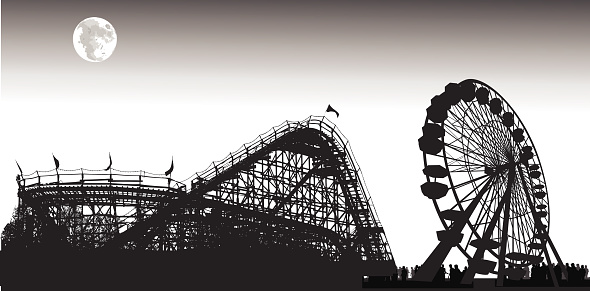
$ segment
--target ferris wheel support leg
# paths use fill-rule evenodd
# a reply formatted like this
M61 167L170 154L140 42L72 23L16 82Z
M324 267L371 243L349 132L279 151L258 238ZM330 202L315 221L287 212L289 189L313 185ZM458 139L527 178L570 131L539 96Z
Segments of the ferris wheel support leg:
M432 282L434 278L440 267L446 258L451 249L456 245L448 242L443 242L441 241L420 268L413 280L417 281L428 282Z
M557 262L559 265L562 271L562 272L565 276L566 280L569 280L567 269L564 265L552 241L548 235L547 233L547 242L548 242L551 249L556 258ZM547 252L545 250L547 257L549 257Z
M503 286L504 278L506 247L508 239L508 230L510 218L510 205L511 200L510 198L511 194L510 190L512 185L510 183L506 192L507 200L504 206L504 213L502 233L501 249L500 250L498 266L498 271L497 286ZM514 172L512 169L509 178L509 181L511 177L514 181Z
M442 265L445 259L452 248L460 243L462 236L461 232L467 223L471 215L483 196L488 190L494 178L490 178L486 183L481 190L473 200L465 211L466 214L461 221L456 221L448 231L451 232L450 240L442 240L440 242L420 268L416 274L415 281L432 282L441 265Z
M545 254L547 259L548 265L548 267L554 287L559 287L559 284L556 277L553 266L552 265L551 259L547 251L547 249L546 244L543 244L543 251Z

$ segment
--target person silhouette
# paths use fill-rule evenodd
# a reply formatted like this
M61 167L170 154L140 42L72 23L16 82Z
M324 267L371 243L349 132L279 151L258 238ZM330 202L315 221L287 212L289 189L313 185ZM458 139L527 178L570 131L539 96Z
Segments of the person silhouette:
M450 282L451 278L452 271L453 269L452 264L449 264L449 273L448 271L449 276L448 278Z
M460 284L460 280L462 279L462 274L458 267L459 266L455 264L453 269L450 264L449 266L450 268L449 272L450 276L449 275L450 279L451 285L456 286Z
M576 280L575 275L575 268L573 263L571 264L566 263L566 268L568 276L568 283L573 284L574 284Z
M401 278L402 282L406 282L407 274L408 276L408 271L406 267L404 266L402 266L401 274Z
M562 272L561 268L559 264L554 265L554 272L559 284L561 284L562 278Z
M444 284L445 280L446 270L442 264L435 276L435 280L432 281L435 282L436 282L438 286L442 286Z
M546 265L544 261L541 266L540 273L540 281L544 281L543 282L547 280L549 272L549 266Z
M539 282L542 280L541 277L541 266L538 265L540 264L534 264L531 273L531 278L533 281L534 282Z
M414 267L411 267L410 274L412 279L414 279L416 270L415 269Z

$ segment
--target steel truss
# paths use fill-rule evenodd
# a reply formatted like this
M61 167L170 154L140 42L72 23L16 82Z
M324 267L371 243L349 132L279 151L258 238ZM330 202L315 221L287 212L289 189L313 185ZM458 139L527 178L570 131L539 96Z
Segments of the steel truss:
M19 204L12 220L3 232L3 247L19 246L25 247L48 243L81 249L124 249L169 251L223 248L279 249L311 254L334 262L351 257L368 261L393 261L387 240L368 194L360 171L347 141L335 126L323 117L311 117L299 122L285 122L245 145L221 161L212 163L208 169L191 177L190 190L182 183L163 176L144 172L100 171L79 170L69 171L58 169L19 177Z

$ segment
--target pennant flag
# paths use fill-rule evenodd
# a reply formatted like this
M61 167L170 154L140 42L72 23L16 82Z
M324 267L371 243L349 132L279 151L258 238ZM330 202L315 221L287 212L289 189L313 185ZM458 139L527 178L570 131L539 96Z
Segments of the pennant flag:
M105 170L106 171L110 170L112 165L112 159L110 153L109 154L109 160L110 162L108 166Z
M172 157L172 161L169 171L168 169L165 173L166 176L170 175L174 168L173 159Z
M55 157L52 153L54 161L56 168L57 170L59 167L59 162Z
M16 160L15 161L20 172L21 177L23 174L23 172L20 166Z
M332 107L330 106L332 105L328 105L328 109L327 107L326 112L333 112L337 115L337 119L339 117L339 113Z

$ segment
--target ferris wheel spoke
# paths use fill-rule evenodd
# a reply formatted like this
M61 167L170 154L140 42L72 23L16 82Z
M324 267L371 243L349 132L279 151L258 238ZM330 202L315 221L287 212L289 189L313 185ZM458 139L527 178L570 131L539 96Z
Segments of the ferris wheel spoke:
M499 145L494 144L490 145L488 144L486 145L482 145L480 146L481 152L482 155L486 156L488 160L487 163L490 164L499 164L507 161L502 157L504 156L500 156L496 153L501 152L502 152L503 147Z
M478 215L475 221L475 225L479 228L480 225L485 225L489 223L490 215L488 215L491 211L493 204L491 203L486 203L484 202L481 206L480 211L479 209ZM493 195L494 191L492 190L493 191L489 191L485 201L487 202L490 195Z
M486 176L488 177L478 185L476 186L468 193L456 204L452 207L449 209L453 210L461 204L474 200L479 196L479 197L483 197L483 195L488 193L489 186L491 182L493 179L493 177ZM474 194L476 195L468 199L468 197L469 197Z
M467 244L471 244L469 243L471 242L473 237L476 236L477 240L481 238L481 235L479 235L479 230L483 225L483 230L487 228L485 227L489 222L489 216L485 215L485 217L481 214L485 212L483 212L480 210L476 219L476 223L475 224L469 223L469 225L472 231L468 241L467 240ZM490 204L485 204L488 206L488 210L490 208ZM484 208L483 204L482 206L481 205L482 209ZM482 220L485 218L485 221ZM480 233L482 233L483 236L483 231Z
M453 139L449 141L447 140L445 140L445 144L448 145L452 145L452 148L460 153L464 153L465 151L463 139L461 136L456 136L451 132L449 131L447 132ZM462 147L461 147L454 145L457 143L458 143L464 146ZM479 158L475 157L472 157L473 159L478 160L482 162ZM465 133L459 132L456 133L460 134L464 134ZM473 151L469 151L475 153L477 154L477 152Z
M467 115L474 125L478 125L471 129L471 130L477 134L481 142L482 141L487 137L480 131L476 131L473 129L481 128L485 128L489 127L489 125L494 123L494 122L490 117L490 112L486 110L483 110L482 107L478 106L472 106L468 109L474 114L467 114ZM482 120L474 120L475 115L476 116L483 117Z
M460 159L446 156L446 157L442 155L438 154L436 155L432 155L434 156L444 158L453 162L458 162L462 164L465 163L465 160ZM485 165L481 164L472 164L470 165L485 167Z
M487 134L485 135L489 136L499 144L504 144L504 142L510 139L505 133L505 132L502 127L504 125L500 123L500 122L492 120L490 115L488 114L491 114L489 111L485 114L486 118L486 122L481 126L483 127L484 125L487 130Z
M524 216L519 217L518 222L519 220L518 226L520 231L520 235L523 239L524 240L529 241L531 240L531 236L530 234L534 233L533 229L531 228L533 227L530 223L530 219L525 219L525 217L531 217L528 215ZM523 242L523 246L526 246L525 242L524 244Z
M453 139L447 142L450 143L460 142L463 138L460 132L459 133L458 131L459 135L455 135L452 131L447 131L444 133L452 138ZM454 129L453 127L450 128Z
M456 112L452 112L452 116L458 120L463 124L468 125L467 129L473 131L474 128L476 128L481 125L481 120L477 119L474 119L474 116L479 116L482 114L480 113L472 114L468 114L469 112L474 113L473 108L475 106L470 106L466 107L462 106L458 110L463 113L461 117L454 113ZM461 128L465 129L465 126Z
M528 216L533 214L527 206L527 203L522 196L523 196L521 192L518 192L514 200L515 202L515 207L518 212L523 214L517 216L522 219L527 217Z
M505 157L504 153L507 147L508 142L505 137L495 135L493 130L488 132L490 139L495 142L487 145L492 148L485 147L484 149L488 151L490 155L492 155L496 158L503 158L505 161Z
M485 126L481 126L473 128L464 126L460 128L462 129L461 130L450 127L452 128L447 132L451 133L451 130L453 131L460 135L460 137L455 137L456 140L461 141L467 140L476 144L478 148L482 148L480 147L485 146L485 137L486 137L481 131L481 129L485 128Z
M478 205L482 208L480 210L476 219L476 224L474 224L470 222L468 222L468 224L471 230L471 233L467 241L467 247L469 247L472 240L475 235L478 240L482 237L479 235L478 229L479 231L480 226L485 226L489 221L489 216L486 215L486 220L485 222L477 223L483 219L482 214L485 213L481 211L485 206L486 205L487 205L489 210L490 204L483 203L485 204L480 204ZM487 191L486 196L482 201L486 201L490 195L492 195L493 191ZM482 233L483 235L483 230Z
M476 148L481 148L484 143L484 141L483 137L480 132L476 130L478 127L471 128L470 126L466 127L462 126L460 131L452 127L450 128L459 134L463 136L467 136L471 137L471 141L475 143L478 147ZM456 117L456 118L460 118L453 112L452 111L452 115ZM461 138L456 138L456 140L464 140ZM462 124L465 124L464 119ZM470 132L465 132L465 130L467 130ZM470 116L467 117L471 118ZM474 137L475 134L475 139Z
M465 151L464 153L464 149L461 148L451 144L445 143L446 146L458 152L463 152L463 155L471 158L476 161L484 163L484 161L483 161L479 158L466 153ZM490 157L489 157L487 158L492 158Z
M448 172L455 173L468 173L481 172L485 172L485 170L483 169L475 170L469 169L471 168L462 167L463 169L452 170Z
M475 226L477 226L475 230L473 231L477 231L481 225L486 225L490 222L491 216L489 215L491 212L492 207L494 206L493 202L494 202L492 198L490 198L491 194L493 197L493 193L497 193L497 189L498 182L496 182L493 186L492 190L488 192L485 199L484 199L477 217L475 221ZM485 218L485 223L484 221Z
M487 208L485 212L482 208L482 220L484 216L488 225L489 224L493 222L493 218L495 213L496 212L491 209L499 209L499 206L501 202L503 196L501 195L493 195L490 199L488 205L488 210ZM493 193L501 193L503 192L502 185L504 185L503 180L499 180L498 182L494 184L494 190L490 192ZM497 227L495 224L491 226L492 228Z
M462 155L464 155L466 150L468 151L466 152L477 154L481 154L477 152L465 147L465 145L462 139L460 138L456 138L455 136L451 135L454 139L450 141L445 140L445 144ZM473 159L479 161L483 163L484 162L480 157L470 156ZM459 144L461 146L459 146L455 144Z
M458 164L454 163L453 164L449 164L448 167L450 172L461 172L465 171L470 172L481 172L485 171L485 166L483 165L469 164L462 163Z
M489 176L488 175L484 175L467 181L466 181L456 185L454 185L453 189L458 189L465 186L480 180L485 178Z
M522 253L522 247L526 246L526 241L530 240L530 236L528 237L527 238L526 233L530 233L528 228L528 223L524 218L528 217L528 213L526 213L513 218L516 222L515 221L516 226L515 227L513 222L513 228L517 228L517 236L515 236L515 240L520 243L518 246L518 251Z

